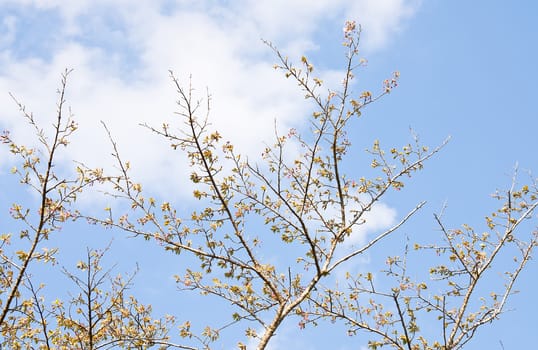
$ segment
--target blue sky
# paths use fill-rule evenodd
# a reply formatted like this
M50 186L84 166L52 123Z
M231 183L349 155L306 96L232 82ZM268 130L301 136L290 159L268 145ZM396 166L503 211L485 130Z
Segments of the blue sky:
M343 58L341 42L342 24L350 18L363 25L362 54L369 63L357 73L358 89L381 89L381 82L397 69L401 74L399 88L366 110L352 141L361 149L378 137L382 143L399 145L409 142L409 127L419 134L423 143L435 146L451 135L450 144L397 196L388 196L370 229L372 233L390 223L393 211L401 215L420 200L428 200L428 204L402 231L412 237L439 234L432 216L447 204L445 217L449 227L467 223L478 226L494 206L489 194L509 187L516 162L524 178L526 170L538 172L535 98L538 75L535 20L538 16L538 5L533 1L355 0L279 1L122 1L0 0L0 129L9 129L18 140L33 140L8 93L12 92L45 125L49 125L55 109L55 92L64 68L73 68L67 98L81 129L73 143L60 158L60 165L75 159L93 166L111 167L110 148L99 121L106 121L126 158L131 161L136 175L156 196L172 196L179 202L187 200L190 190L171 177L181 178L188 171L184 162L171 153L167 144L137 125L141 122L159 125L173 116L175 93L167 73L170 68L183 80L192 74L193 82L202 93L207 86L213 96L212 123L251 158L258 157L264 140L271 140L274 118L282 128L303 128L311 108L297 88L270 67L277 59L259 38L269 40L297 62L303 53L318 67L325 81L337 87L341 78ZM130 271L137 261L142 268L136 282L140 298L165 312L175 307L161 300L199 300L176 292L169 276L177 272L175 257L164 256L159 249L109 231L101 232L80 227L57 239L64 250L61 256L66 266L83 254L87 245L105 246L114 235L112 262L121 261L121 271ZM468 349L501 349L500 340L507 349L527 348L538 341L535 326L538 304L535 300L537 263L531 262L517 286L521 292L514 296L503 319L483 330ZM26 192L12 188L13 179L7 174L12 161L4 148L0 151L1 225L10 225L7 214L14 197L27 197ZM275 342L273 349L296 347L317 349L315 342L290 327ZM83 198L82 204L90 211L110 205L96 195ZM342 336L341 349L356 349L365 345L364 338ZM366 269L373 261L365 258ZM396 246L402 241L389 241Z

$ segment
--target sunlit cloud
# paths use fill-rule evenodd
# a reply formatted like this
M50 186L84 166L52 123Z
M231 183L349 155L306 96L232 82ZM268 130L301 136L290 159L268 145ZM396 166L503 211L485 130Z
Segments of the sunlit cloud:
M416 12L420 4L421 0L413 0L409 1L403 0L381 0L375 1L362 0L353 2L349 9L349 13L353 14L352 18L356 19L361 25L363 30L362 41L363 47L368 50L380 50L391 42L391 38L402 29L405 24L407 19L411 18Z
M288 1L266 2L236 1L228 4L198 1L61 1L4 1L7 15L1 24L6 35L1 38L0 102L5 108L0 112L1 128L8 128L25 139L31 137L7 92L12 92L44 126L50 125L56 109L55 91L59 85L60 75L67 67L75 69L68 83L67 101L80 125L80 131L64 155L63 160L77 159L91 166L111 166L110 145L101 124L105 121L119 145L124 158L130 160L137 177L160 192L188 193L180 177L185 171L185 162L161 140L139 125L142 121L157 126L174 118L176 95L168 74L171 69L187 87L191 76L196 97L201 98L211 95L211 124L252 159L258 158L264 142L269 142L274 134L274 121L283 130L302 125L311 107L303 98L297 86L270 68L276 59L259 38L271 40L292 57L306 51L316 50L316 35L328 25L338 29L346 18L356 18L370 34L365 37L364 46L379 49L389 44L388 39L413 12L416 2L396 1L358 1L351 5L344 1ZM25 27L19 24L28 8L34 15L48 16L53 13L61 19L55 28ZM52 33L34 51L26 49L19 51L11 45L30 31L45 31ZM333 70L319 72L335 82L340 72ZM177 181L172 180L170 174L178 174Z
M362 217L359 225L354 228L352 233L345 241L346 245L353 246L360 246L365 244L368 238L368 235L379 233L378 234L391 227L396 223L397 214L396 210L383 203L377 203L372 206L371 210L365 213Z

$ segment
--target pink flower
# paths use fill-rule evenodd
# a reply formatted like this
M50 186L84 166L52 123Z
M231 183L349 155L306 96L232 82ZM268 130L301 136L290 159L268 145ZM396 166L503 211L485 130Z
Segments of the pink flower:
M343 30L345 38L346 37L348 37L350 33L354 31L356 28L356 22L354 21L348 21L350 20L346 21Z

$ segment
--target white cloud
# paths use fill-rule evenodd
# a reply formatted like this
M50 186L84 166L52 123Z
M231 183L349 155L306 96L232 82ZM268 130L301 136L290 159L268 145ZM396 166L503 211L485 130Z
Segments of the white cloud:
M380 202L373 205L370 211L367 212L362 216L360 225L355 227L350 237L346 239L345 243L348 245L363 245L366 241L368 234L375 233L380 233L384 230L388 229L396 223L396 210L383 203Z
M421 0L378 0L374 1L364 0L353 1L349 9L349 13L351 17L361 24L363 31L362 40L363 48L370 50L379 50L388 44L391 36L401 30L403 23L408 19L413 16L420 4Z
M365 246L368 242L392 227L397 223L397 211L393 208L382 202L378 202L371 206L370 210L364 213L358 223L352 229L351 234L347 237L342 246L342 249L338 252L336 260L345 256L352 252ZM359 271L370 263L370 256L365 254L346 261L337 268L334 275L336 280L341 281L345 281L347 272ZM346 216L351 219L354 210L360 209L359 203L354 206L348 204ZM338 211L334 210L336 215Z
M381 202L377 202L371 205L370 210L364 212L356 223L351 227L352 231L349 236L345 240L344 245L348 248L358 248L367 243L368 235L372 234L377 235L396 224L397 213L395 209ZM355 219L357 214L363 211L362 207L369 202L369 198L365 196L364 200L360 203L356 202L350 202L346 204L345 209L346 222L348 224ZM319 215L324 218L334 218L336 222L340 222L342 218L339 205L335 202L332 206L328 206L324 209L318 208ZM306 225L313 228L322 225L317 219L317 215Z
M261 42L260 37L272 40L290 55L298 55L303 51L315 48L315 37L320 25L335 24L339 29L345 18L357 18L371 34L365 41L370 47L381 48L403 20L413 13L414 4L402 0L358 1L351 5L344 1L277 1L273 2L239 1L227 5L210 2L179 1L169 6L165 2L149 1L90 1L28 0L10 3L19 6L32 6L39 9L58 9L64 21L56 34L60 36L49 59L41 57L38 51L19 57L7 49L0 53L0 104L5 107L0 113L1 125L26 138L30 134L23 127L15 106L7 94L11 90L47 127L54 116L59 75L66 68L75 68L68 85L68 102L82 128L64 158L82 160L91 165L102 165L110 151L110 147L99 121L105 121L113 133L125 158L131 160L140 179L153 184L158 191L182 191L180 178L170 185L171 175L185 173L185 164L165 143L137 125L142 121L158 126L173 117L176 96L167 71L172 68L185 84L190 73L193 77L193 84L200 97L204 97L206 86L212 95L211 123L252 158L256 158L263 145L260 140L272 140L274 119L284 128L301 125L309 108L297 87L270 68L275 59ZM98 20L99 31L90 31L84 22L103 13L114 13L115 23ZM12 29L17 19L6 19L4 25ZM107 29L114 30L110 37L100 37ZM334 78L337 71L321 73ZM106 40L109 46L99 44L99 40Z

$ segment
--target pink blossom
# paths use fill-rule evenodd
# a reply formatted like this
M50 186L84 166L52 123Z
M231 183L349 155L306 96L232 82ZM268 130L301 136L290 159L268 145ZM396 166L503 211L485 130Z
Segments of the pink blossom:
M346 37L348 37L350 33L354 31L356 28L356 23L357 22L348 20L347 22L346 20L343 30L345 38Z

